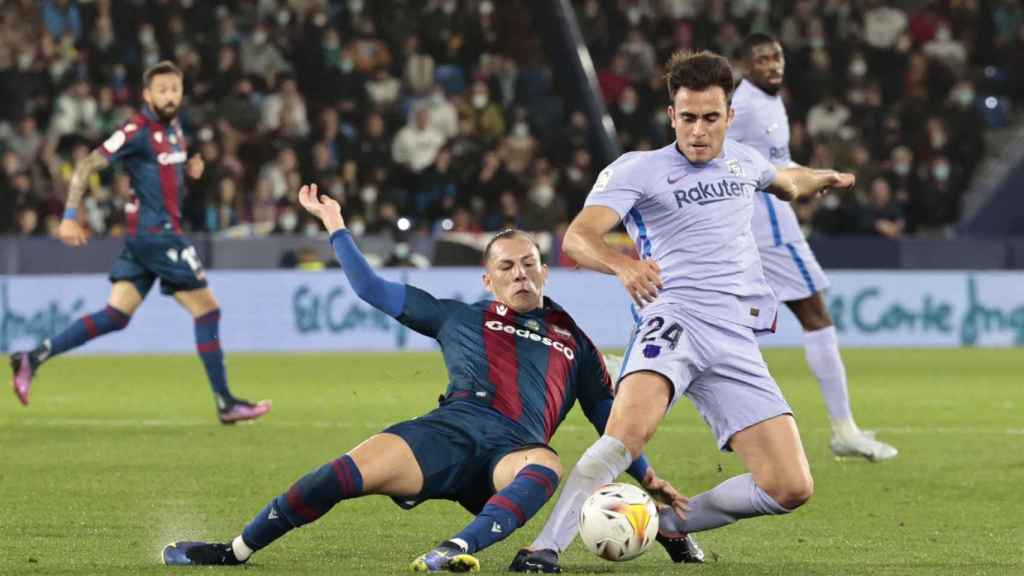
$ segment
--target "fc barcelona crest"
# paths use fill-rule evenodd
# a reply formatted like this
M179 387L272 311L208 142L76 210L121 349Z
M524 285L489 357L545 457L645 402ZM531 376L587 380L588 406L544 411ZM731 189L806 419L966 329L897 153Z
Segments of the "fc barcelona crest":
M726 160L726 164L729 170L730 174L740 177L744 177L745 175L744 171L742 166L738 160Z

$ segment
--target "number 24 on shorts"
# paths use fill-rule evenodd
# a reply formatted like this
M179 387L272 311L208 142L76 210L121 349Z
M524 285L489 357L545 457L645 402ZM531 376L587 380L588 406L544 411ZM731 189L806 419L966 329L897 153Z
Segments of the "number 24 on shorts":
M641 339L641 343L650 343L658 340L662 340L668 343L669 349L674 350L678 344L683 332L682 327L677 323L673 323L666 327L664 318L659 316L655 316L648 319L641 330L644 333Z

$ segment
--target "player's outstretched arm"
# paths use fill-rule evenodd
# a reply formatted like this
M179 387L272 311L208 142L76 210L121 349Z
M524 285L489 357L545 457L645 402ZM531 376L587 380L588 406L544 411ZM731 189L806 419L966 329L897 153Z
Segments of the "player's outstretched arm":
M849 189L855 184L855 175L848 173L843 173L833 170L820 170L807 168L800 166L793 166L788 168L778 170L768 190L784 201L793 201L813 196L831 189Z
M609 207L596 205L586 207L574 218L564 237L563 248L567 254L582 267L617 276L639 307L655 300L662 286L659 266L653 260L636 260L627 256L608 246L604 240L604 236L621 222L618 214Z
M90 177L95 173L106 168L109 164L106 158L97 151L94 151L76 164L71 178L63 217L58 229L58 235L61 241L70 246L79 246L86 243L86 238L83 229L77 222L78 211Z
M393 317L397 317L402 314L406 295L405 285L388 281L377 275L367 262L359 250L345 225L340 206L331 196L318 194L317 184L303 185L299 192L299 201L303 208L321 220L326 229L331 235L330 240L343 271L357 295L367 303Z

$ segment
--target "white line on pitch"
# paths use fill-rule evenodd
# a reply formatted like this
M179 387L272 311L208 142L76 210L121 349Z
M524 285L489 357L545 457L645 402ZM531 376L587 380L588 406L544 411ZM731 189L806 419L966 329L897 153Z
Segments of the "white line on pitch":
M37 418L28 417L15 419L11 418L0 419L0 426L80 427L91 428L198 428L219 426L215 419L110 419L88 418ZM385 421L360 421L346 420L343 416L336 420L285 420L272 415L250 425L277 428L353 428L382 429L401 420ZM873 427L878 432L884 434L905 435L928 434L972 435L1024 435L1024 428L942 427L909 427ZM689 426L670 425L659 427L659 432L692 433L706 431L704 426ZM572 424L559 427L562 432L584 433L593 432L591 427ZM811 433L829 432L828 428L821 427L804 430Z

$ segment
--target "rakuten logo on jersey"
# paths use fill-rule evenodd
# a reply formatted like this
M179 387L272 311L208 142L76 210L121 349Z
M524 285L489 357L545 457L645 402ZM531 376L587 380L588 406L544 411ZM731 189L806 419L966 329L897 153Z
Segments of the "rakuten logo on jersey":
M165 153L161 153L157 155L157 162L162 165L170 165L183 163L187 161L187 154L183 151L174 151L176 152Z
M485 323L486 328L498 332L503 332L534 341L553 348L561 353L570 361L574 360L575 354L573 349L558 341L555 341L547 337L543 337L538 334L528 330L505 324L497 320L490 320Z

